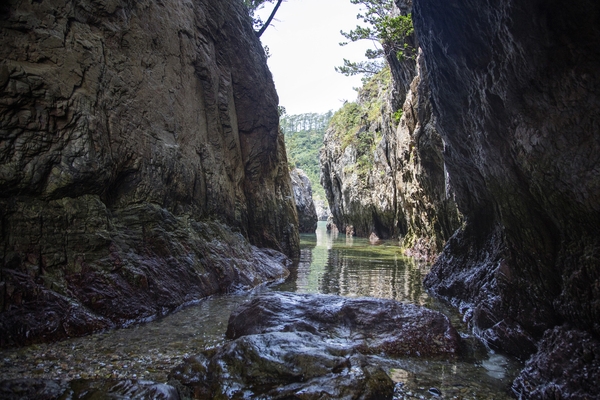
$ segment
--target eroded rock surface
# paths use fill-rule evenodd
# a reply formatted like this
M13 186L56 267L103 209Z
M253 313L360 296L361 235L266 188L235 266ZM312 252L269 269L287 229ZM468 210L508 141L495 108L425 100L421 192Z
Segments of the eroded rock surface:
M533 399L550 399L555 398L578 399L591 399L598 398L598 378L600 374L600 341L588 333L571 329L567 326L560 326L546 332L538 347L538 351L528 361L513 385L514 393L523 394Z
M364 354L377 354L382 353L394 356L453 356L458 354L459 346L459 337L446 316L438 312L414 305L390 300L367 298L359 298L355 299L328 295L312 295L289 293L271 293L260 296L235 310L230 317L226 337L232 339L248 335L261 334L272 332L308 332L332 343L339 343L345 347L353 348Z
M599 3L575 0L567 5L537 0L484 2L415 0L413 16L416 30L425 58L438 130L445 143L444 159L458 206L467 223L449 242L424 283L430 290L462 307L476 332L493 347L527 359L536 349L536 343L546 331L566 322L582 335L600 338L600 169L600 52ZM537 360L544 358L537 354L528 367L527 375L540 377L533 382L557 382L552 397L576 396L565 381L556 381ZM555 360L575 375L583 376L585 364L578 365L579 354L565 354ZM521 383L525 396L547 398L533 387ZM551 348L543 340L539 351L552 353ZM594 385L596 396L600 387L597 380Z
M317 226L318 218L315 204L313 200L311 184L309 179L302 169L295 168L290 172L292 183L292 187L294 194L299 224L299 231L303 233L314 233Z
M60 1L46 2L10 2L0 7L0 219L2 271L0 278L0 345L23 344L84 333L160 314L189 300L224 291L255 285L286 276L285 257L270 248L293 256L298 252L297 220L282 136L278 133L278 101L265 56L241 2L235 1Z
M365 356L356 353L345 347L325 343L318 337L306 332L273 332L264 334L244 336L226 344L213 354L193 356L170 372L170 384L178 386L183 394L195 398L270 398L274 399L295 398L318 399L391 399L394 391L393 381L380 367L372 365Z

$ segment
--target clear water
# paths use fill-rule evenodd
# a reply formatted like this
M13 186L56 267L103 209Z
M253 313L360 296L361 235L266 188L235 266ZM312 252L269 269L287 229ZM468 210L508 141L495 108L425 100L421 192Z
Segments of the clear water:
M427 271L427 267L403 256L395 241L372 244L367 240L326 233L324 222L319 224L316 234L301 236L301 257L288 280L278 285L258 288L251 292L211 297L158 320L142 325L54 343L30 346L25 348L0 350L0 379L28 377L59 379L98 378L143 378L165 383L169 371L187 356L222 343L230 312L242 303L248 301L263 291L272 290L334 294L352 297L367 296L392 299L423 305L443 312L449 316L468 345L467 356L459 361L436 361L417 359L377 359L397 384L396 398L495 399L509 398L509 387L520 366L515 360L488 351L470 336L457 314L451 309L429 297L422 287L422 280Z

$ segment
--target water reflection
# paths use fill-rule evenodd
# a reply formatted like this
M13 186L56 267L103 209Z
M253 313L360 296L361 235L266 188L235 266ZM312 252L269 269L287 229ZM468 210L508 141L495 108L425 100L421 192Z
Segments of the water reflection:
M32 377L69 380L81 378L141 378L166 383L168 372L186 356L220 344L225 340L224 334L231 311L243 302L248 301L264 290L280 290L304 293L326 293L347 296L367 296L394 299L423 305L446 313L459 330L469 348L460 360L437 361L416 359L390 359L373 356L372 360L382 365L397 384L396 399L437 398L456 399L508 399L507 389L520 366L513 360L488 352L471 337L454 310L427 295L422 286L422 279L428 268L404 257L394 240L373 245L367 239L352 238L327 232L324 224L320 223L316 234L301 236L301 256L286 282L273 288L259 288L252 292L223 296L214 296L157 321L124 329L59 342L14 349L0 350L0 378Z
M336 232L327 232L324 222L319 222L315 235L301 235L301 257L287 282L278 289L307 293L321 293L355 297L374 297L399 300L423 305L427 302L428 297L421 284L426 267L402 255L396 241L379 242L375 245L370 243L368 239L351 237L340 235Z

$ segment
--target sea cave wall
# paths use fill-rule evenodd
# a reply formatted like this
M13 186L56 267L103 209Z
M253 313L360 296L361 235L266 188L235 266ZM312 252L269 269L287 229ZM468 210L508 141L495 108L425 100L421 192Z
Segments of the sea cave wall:
M492 347L526 359L539 349L515 383L515 391L534 398L595 398L598 387L593 378L600 372L597 349L600 330L600 52L600 4L577 0L568 4L551 1L452 1L414 0L413 19L429 76L432 103L438 131L444 142L444 160L459 209L465 218L465 224L450 240L424 282L431 291L461 307L472 327Z
M100 0L58 1L9 1L0 5L0 233L0 345L15 345L62 338L148 319L205 296L260 284L286 275L286 256L298 255L298 224L283 140L278 128L278 99L264 53L240 0L153 1Z

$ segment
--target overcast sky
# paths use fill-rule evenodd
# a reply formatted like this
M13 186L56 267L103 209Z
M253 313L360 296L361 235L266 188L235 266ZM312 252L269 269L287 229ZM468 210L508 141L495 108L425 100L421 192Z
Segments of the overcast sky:
M343 57L355 61L364 60L365 49L373 45L368 42L351 44L341 47L338 43L346 40L339 32L353 29L359 22L355 17L361 9L347 0L285 0L276 14L276 19L261 37L262 44L268 46L271 56L268 61L280 99L280 105L285 107L288 114L296 114L312 112L322 113L331 110L339 110L344 100L355 101L357 92L352 89L361 85L359 76L347 77L335 71L333 67L343 65ZM274 6L269 3L260 14L264 22Z

